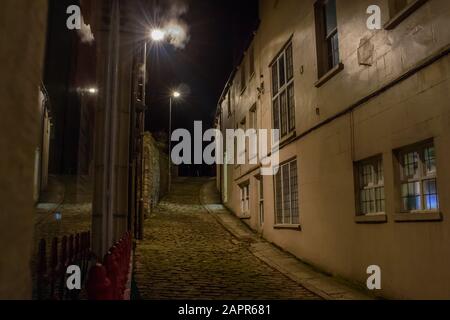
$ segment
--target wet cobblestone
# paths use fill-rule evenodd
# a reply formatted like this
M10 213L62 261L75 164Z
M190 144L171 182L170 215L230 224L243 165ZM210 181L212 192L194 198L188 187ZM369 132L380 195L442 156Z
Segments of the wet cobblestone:
M145 240L138 243L135 264L135 275L141 299L190 299L223 300L318 299L315 295L258 259L247 250L248 243L238 241L219 224L200 204L199 196L200 190L206 180L202 179L177 180L173 186L173 193L164 199L150 218L146 221L145 232Z

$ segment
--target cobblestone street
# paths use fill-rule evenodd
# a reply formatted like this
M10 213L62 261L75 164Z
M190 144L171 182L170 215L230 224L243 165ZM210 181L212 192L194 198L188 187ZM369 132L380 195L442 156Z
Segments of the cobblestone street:
M203 179L180 179L174 182L172 194L165 198L145 223L145 240L138 243L135 260L135 277L141 299L250 299L319 299L317 296L279 272L273 269L253 255L248 249L249 244L236 239L217 222L200 203L200 190L207 180Z

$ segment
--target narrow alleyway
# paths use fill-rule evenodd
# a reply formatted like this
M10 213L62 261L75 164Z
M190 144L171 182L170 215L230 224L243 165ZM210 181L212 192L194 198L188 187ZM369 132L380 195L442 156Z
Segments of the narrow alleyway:
M200 179L180 179L174 182L172 194L166 197L147 221L145 227L145 240L138 244L135 265L135 277L141 299L298 299L318 299L317 296L279 272L273 269L257 258L247 249L249 244L237 240L210 215L200 203L200 190L207 180Z

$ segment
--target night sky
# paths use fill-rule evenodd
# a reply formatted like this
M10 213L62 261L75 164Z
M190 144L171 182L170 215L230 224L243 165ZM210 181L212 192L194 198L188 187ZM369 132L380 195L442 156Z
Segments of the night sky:
M258 1L250 0L191 0L187 2L190 10L183 17L190 29L190 40L184 49L178 49L168 44L160 47L152 47L149 54L149 73L150 77L148 89L149 94L148 103L150 110L147 115L147 130L154 132L167 132L169 111L169 95L172 89L181 87L184 98L176 103L173 108L173 128L185 128L191 130L195 120L203 121L205 129L211 127L213 123L217 104L225 84L258 23ZM153 8L159 8L164 11L166 7L156 4Z
M258 0L142 0L139 4L138 12L142 12L144 17L136 17L140 30L148 28L148 36L151 26L163 25L168 15L175 8L183 7L182 14L178 12L177 17L189 27L189 40L183 48L176 48L168 43L149 46L148 63L147 103L149 110L146 115L146 130L154 133L156 138L166 141L169 124L169 96L173 89L179 89L184 97L173 105L173 129L185 128L191 131L196 120L203 121L204 131L213 125L217 104L225 84L249 42L258 24ZM95 43L82 43L77 33L66 28L67 6L80 3L76 0L50 0L49 5L48 34L44 83L49 94L53 124L51 144L50 174L71 174L80 170L79 159L79 149L80 133L88 144L94 137L82 127L91 127L92 117L81 111L79 94L76 88L86 88L95 87L96 79L95 71L96 47ZM93 97L84 102L95 103Z

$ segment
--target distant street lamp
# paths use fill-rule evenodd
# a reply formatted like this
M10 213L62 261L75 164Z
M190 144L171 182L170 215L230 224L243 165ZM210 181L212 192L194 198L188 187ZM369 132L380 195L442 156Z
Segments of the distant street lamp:
M169 159L169 176L168 189L169 193L171 191L172 177L172 170L171 151L171 145L172 125L172 109L173 99L177 99L181 97L181 93L177 91L173 91L172 94L169 99L169 153L168 157Z

